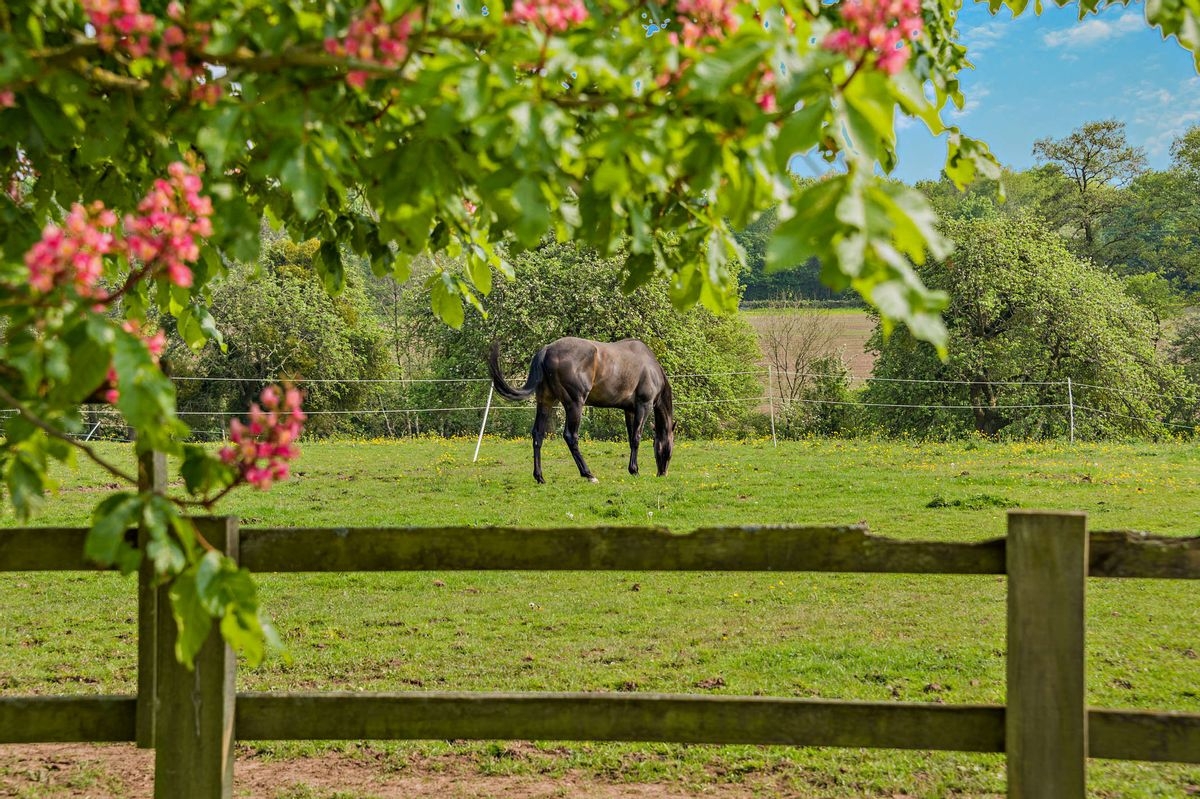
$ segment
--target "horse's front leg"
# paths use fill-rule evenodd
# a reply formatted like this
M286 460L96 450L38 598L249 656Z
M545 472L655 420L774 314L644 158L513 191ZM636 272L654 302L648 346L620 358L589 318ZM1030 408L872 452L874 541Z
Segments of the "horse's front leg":
M553 411L553 405L545 403L538 402L532 433L533 443L533 476L538 484L545 483L542 472L541 461L541 450L544 439L549 429L551 415Z
M628 470L631 475L638 475L639 469L637 460L639 447L645 422L648 415L648 406L638 402L633 411L625 411L630 449L630 457Z
M578 446L578 434L582 418L583 402L564 402L564 408L566 419L564 430L564 439L579 470L581 476L592 482L598 482L597 478L591 473L583 459Z

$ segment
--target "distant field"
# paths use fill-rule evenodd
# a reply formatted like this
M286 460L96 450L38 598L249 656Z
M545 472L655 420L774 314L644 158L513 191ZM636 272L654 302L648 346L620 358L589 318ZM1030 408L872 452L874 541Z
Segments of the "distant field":
M650 691L964 703L1005 701L1005 582L999 577L823 574L524 573L272 574L260 578L266 604L293 657L239 672L240 690L547 690ZM582 449L601 483L580 481L559 437L547 442L544 487L533 484L528 441L486 438L477 464L471 462L474 439L307 443L295 478L268 493L242 490L223 507L249 525L664 525L679 532L704 525L868 522L874 532L901 538L976 541L1004 534L1007 507L1085 509L1094 529L1130 528L1193 536L1200 525L1200 464L1193 445L918 444L875 441L681 442L668 478L631 477L622 470L627 451L619 444L584 440ZM1004 790L1004 759L970 754L857 750L560 743L530 745L436 742L361 744L283 743L242 745L240 756L265 761L336 751L381 772L425 773L448 763L468 763L474 774L573 775L603 782L667 781L696 792L714 783L752 786L761 797L996 797ZM133 583L114 574L0 574L0 694L132 692L135 680ZM1193 586L1182 581L1094 580L1088 586L1088 701L1092 706L1200 711L1200 609ZM1200 790L1200 767L1092 761L1092 796L1130 798L1188 796ZM38 523L79 525L105 489L105 476L87 469L70 474ZM0 746L0 792L15 766ZM129 450L103 443L100 449L130 463ZM63 796L31 784L23 798ZM367 799L373 793L338 792L339 799ZM333 793L279 793L274 799Z
M759 336L761 346L767 333L772 329L778 330L790 320L794 326L797 318L808 321L800 324L810 324L829 331L831 340L819 355L834 353L840 354L849 367L853 377L859 380L870 377L875 355L864 351L864 346L874 328L874 322L866 312L852 309L757 309L742 312Z

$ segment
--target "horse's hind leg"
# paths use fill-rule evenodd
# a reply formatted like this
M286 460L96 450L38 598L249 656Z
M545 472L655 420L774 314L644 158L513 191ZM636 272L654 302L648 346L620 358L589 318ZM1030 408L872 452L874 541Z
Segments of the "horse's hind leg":
M564 407L566 422L564 429L564 439L579 470L581 476L592 482L599 482L588 468L581 455L578 445L578 434L582 418L583 403L565 402Z
M637 459L639 446L645 421L648 415L648 407L640 403L635 406L635 410L625 412L630 449L630 457L628 470L631 475L637 475L639 471Z
M549 429L550 419L553 412L553 406L549 404L538 402L532 433L533 443L533 463L534 469L533 474L537 484L545 483L542 472L541 463L541 450L544 439Z

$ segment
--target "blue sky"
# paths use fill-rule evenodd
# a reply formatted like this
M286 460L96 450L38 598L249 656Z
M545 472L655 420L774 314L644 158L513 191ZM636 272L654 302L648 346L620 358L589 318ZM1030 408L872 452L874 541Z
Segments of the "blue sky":
M1109 8L1080 22L1077 7L1047 7L1039 18L1029 10L1015 21L1006 9L993 18L984 3L967 3L957 25L975 68L959 74L967 102L962 112L944 113L944 119L959 126L965 134L986 141L1003 165L1021 169L1035 165L1031 147L1037 138L1060 138L1088 121L1115 118L1126 123L1129 143L1145 148L1151 167L1162 170L1170 163L1169 148L1174 137L1200 122L1200 82L1190 53L1146 24L1141 3ZM899 137L899 164L894 175L907 182L938 177L945 158L945 137L933 138L922 123L903 120Z

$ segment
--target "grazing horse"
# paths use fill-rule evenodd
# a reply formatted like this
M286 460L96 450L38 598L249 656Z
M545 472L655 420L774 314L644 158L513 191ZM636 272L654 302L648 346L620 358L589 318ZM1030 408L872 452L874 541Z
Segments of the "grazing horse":
M611 344L566 336L538 350L532 359L525 385L518 390L507 383L500 368L499 344L494 341L489 354L489 369L495 393L510 401L524 400L536 394L537 410L532 430L534 477L538 483L544 483L541 466L541 447L550 425L554 404L561 401L566 415L564 438L582 477L592 482L598 482L585 463L578 448L578 434L584 405L624 409L630 447L629 473L638 475L637 453L644 424L651 410L654 414L654 451L659 476L666 475L673 448L674 432L672 392L663 369L649 348L640 340L626 339Z

